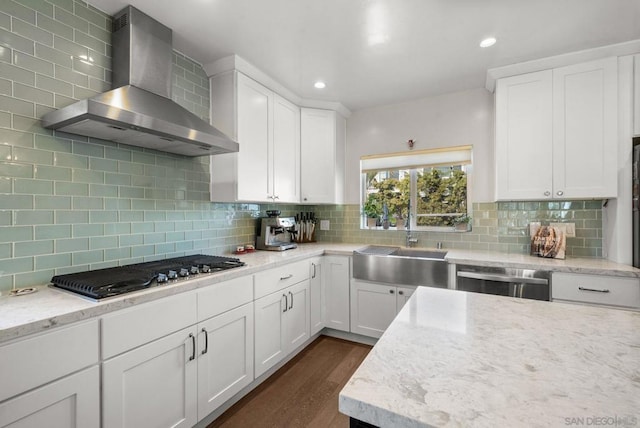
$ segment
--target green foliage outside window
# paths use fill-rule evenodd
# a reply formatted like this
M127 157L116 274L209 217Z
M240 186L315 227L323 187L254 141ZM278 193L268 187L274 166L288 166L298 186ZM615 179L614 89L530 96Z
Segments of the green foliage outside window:
M411 211L416 217L418 226L451 227L455 225L454 218L467 214L467 175L460 166L441 168L426 168L416 170L417 207ZM381 213L381 208L386 202L390 217L407 219L410 197L410 190L411 184L409 171L405 170L403 175L398 170L379 173L367 173L367 197L364 207L375 206Z
M460 169L451 169L447 175L443 174L441 169L433 168L430 170L418 175L417 182L417 222L418 226L439 226L443 227L454 226L454 219L460 215L467 213L467 177L464 171ZM419 214L432 214L429 216L422 216Z

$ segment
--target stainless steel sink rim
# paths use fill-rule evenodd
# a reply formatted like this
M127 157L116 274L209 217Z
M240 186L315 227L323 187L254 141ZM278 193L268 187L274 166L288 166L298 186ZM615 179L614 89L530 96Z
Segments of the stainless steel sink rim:
M413 248L407 248L391 246L368 246L361 249L355 250L354 253L357 253L370 256L379 256L404 257L424 259L444 260L447 254L447 251Z
M353 278L362 280L402 285L428 286L446 288L448 284L448 264L444 259L447 252L399 247L379 246L369 246L354 251L353 260ZM437 257L424 257L424 255L433 256Z

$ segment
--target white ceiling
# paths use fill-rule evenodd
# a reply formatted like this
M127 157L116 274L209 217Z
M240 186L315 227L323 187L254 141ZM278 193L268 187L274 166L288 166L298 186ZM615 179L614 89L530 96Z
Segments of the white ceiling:
M89 0L90 4L111 15L131 4L172 29L174 36L174 48L204 65L235 53L251 63L302 98L341 102L349 109L354 110L484 86L486 69L640 38L640 0L222 0ZM491 48L481 49L477 44L486 36L495 36L499 42ZM328 87L322 91L312 87L317 79L325 81Z

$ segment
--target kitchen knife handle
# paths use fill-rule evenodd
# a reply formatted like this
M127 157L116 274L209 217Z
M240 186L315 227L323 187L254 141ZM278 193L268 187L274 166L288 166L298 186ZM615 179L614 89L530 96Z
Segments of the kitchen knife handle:
M208 333L206 329L204 328L202 328L202 332L204 333L205 337L205 345L204 350L200 353L203 355L207 353L208 351Z
M195 359L196 349L196 342L195 337L192 333L188 334L192 341L192 354L189 359L189 361L191 361Z

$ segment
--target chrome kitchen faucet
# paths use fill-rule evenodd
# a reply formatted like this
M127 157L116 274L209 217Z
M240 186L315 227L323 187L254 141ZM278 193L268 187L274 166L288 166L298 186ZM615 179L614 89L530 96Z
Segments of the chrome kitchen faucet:
M411 204L409 200L408 207L408 212L406 228L406 248L410 248L412 243L417 243L418 241L417 237L411 235Z

